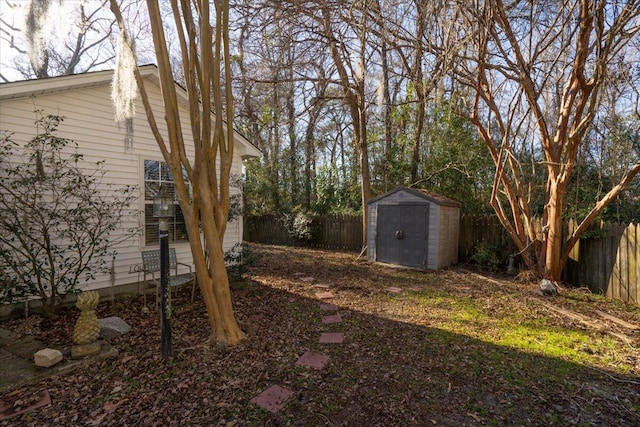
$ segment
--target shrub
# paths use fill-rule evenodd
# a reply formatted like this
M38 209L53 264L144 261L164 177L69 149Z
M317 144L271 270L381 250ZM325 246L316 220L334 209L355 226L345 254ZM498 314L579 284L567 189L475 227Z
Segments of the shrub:
M245 243L236 243L229 251L225 252L224 257L225 263L227 267L227 273L230 281L238 281L242 279L248 268L253 262L249 246Z
M492 271L496 271L499 269L500 263L497 253L498 253L497 247L484 243L479 243L474 249L474 253L471 258L475 262L483 269Z
M9 303L36 295L42 300L46 316L54 316L59 304L67 294L78 292L79 283L95 279L96 274L108 271L108 261L116 254L109 246L129 237L138 230L133 229L112 238L112 232L117 229L125 216L132 214L128 207L134 200L135 187L128 186L117 189L102 183L104 162L91 163L84 161L74 142L56 135L57 128L62 118L37 112L40 116L36 123L36 136L23 147L12 141L11 133L0 137L0 254L0 303ZM65 150L67 146L75 147L75 151Z
M303 244L310 244L316 241L318 234L318 227L314 217L312 214L300 211L294 214L284 215L282 220L286 227L288 234L297 241Z

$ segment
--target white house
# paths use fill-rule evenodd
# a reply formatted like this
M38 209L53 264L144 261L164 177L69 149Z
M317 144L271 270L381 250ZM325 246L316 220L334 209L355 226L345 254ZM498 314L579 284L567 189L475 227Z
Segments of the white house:
M131 123L126 126L115 121L111 97L112 71L100 71L83 74L0 84L0 130L13 132L12 140L22 144L33 138L35 132L36 110L42 110L44 114L58 115L64 118L58 129L59 136L71 139L78 143L78 151L90 162L105 160L105 181L117 186L137 185L140 191L139 205L141 225L134 222L123 225L130 228L140 225L142 232L137 238L130 239L116 247L117 255L112 264L112 272L99 277L94 281L79 286L83 290L108 288L137 282L137 275L130 273L142 262L141 251L157 248L157 219L154 225L151 208L153 201L144 190L167 181L161 153L151 132L140 97L136 98L136 114ZM149 65L140 68L159 128L166 133L157 67ZM171 223L171 247L176 249L178 260L190 264L192 260L183 225L178 214ZM234 131L235 143L232 174L240 177L242 172L242 160L260 155L259 150L240 134ZM242 240L242 220L238 219L229 224L226 231L224 245L226 251ZM181 110L181 121L185 130L190 130L187 93L179 85L177 88ZM188 155L193 156L193 148L189 132L185 132L185 144Z

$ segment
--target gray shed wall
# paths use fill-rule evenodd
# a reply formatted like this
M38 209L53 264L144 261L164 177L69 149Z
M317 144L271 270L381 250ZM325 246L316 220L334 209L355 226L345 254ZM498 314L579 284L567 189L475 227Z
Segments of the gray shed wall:
M378 210L378 205L429 205L429 217L427 249L427 269L434 269L442 268L457 262L459 229L459 207L441 205L403 190L401 190L373 202L368 206L369 214L367 229L367 259L372 262L376 261Z
M437 268L442 268L457 263L458 253L460 211L459 208L448 206L440 206L439 228L440 228L438 247L438 259Z

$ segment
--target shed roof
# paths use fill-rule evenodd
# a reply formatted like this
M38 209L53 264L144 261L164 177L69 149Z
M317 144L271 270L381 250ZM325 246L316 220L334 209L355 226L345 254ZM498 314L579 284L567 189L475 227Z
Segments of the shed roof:
M398 192L403 191L407 192L428 201L439 205L446 206L457 207L459 208L463 205L459 202L438 194L431 192L427 190L419 189L415 189L403 186L399 186L392 190L379 196L369 200L368 204L371 204L387 197Z
M84 73L4 83L0 83L0 100L6 100L16 98L32 97L41 95L80 89L89 87L110 85L114 70L104 70ZM261 157L261 151L243 135L234 129L235 140L242 148L240 155L244 158ZM160 80L157 66L152 65L143 65L139 67L142 78L160 86ZM176 90L178 101L188 107L188 95L185 89L176 82Z

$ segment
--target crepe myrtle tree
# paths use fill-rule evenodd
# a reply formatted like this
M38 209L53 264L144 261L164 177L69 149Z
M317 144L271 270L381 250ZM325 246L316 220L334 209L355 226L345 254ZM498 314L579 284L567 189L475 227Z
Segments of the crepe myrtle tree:
M475 126L496 167L490 203L501 223L514 242L527 268L546 280L561 281L563 270L575 245L606 207L618 199L640 173L640 157L635 153L620 171L610 189L593 200L577 226L563 238L563 220L567 217L568 185L577 179L578 154L587 150L592 130L603 131L596 120L614 93L625 93L626 100L615 107L615 115L632 117L638 114L638 76L635 71L640 50L640 0L610 1L579 0L535 2L495 0L479 0L474 2L458 1L462 28L454 37L462 36L460 50L454 53L454 79L471 90L470 113L463 112ZM536 209L536 178L545 180L542 213Z
M230 34L230 2L226 0L172 0L168 3L171 9L170 13L164 14L158 1L147 0L147 9L162 92L162 105L152 105L143 80L138 69L131 38L117 1L111 0L110 4L120 28L120 42L112 94L117 118L129 118L133 116L133 98L139 94L153 135L174 179L177 200L183 213L197 279L203 298L212 332L209 341L221 346L237 344L245 337L235 318L224 257L224 238L230 206L232 164L234 156L232 62ZM176 46L188 101L188 117L181 117L170 51L171 46ZM163 118L166 131L162 132L157 118ZM186 155L189 148L193 150L193 157ZM138 92L128 83L134 81ZM193 191L188 190L187 182L191 183Z
M115 254L113 245L136 234L136 229L121 230L122 219L135 213L129 207L135 199L136 189L132 186L117 188L104 183L104 161L93 163L85 161L75 142L57 135L57 128L63 118L37 111L36 135L23 146L13 141L11 133L5 132L0 138L0 303L8 303L34 296L42 299L45 315L54 318L58 306L68 293L76 293L80 285L96 278L96 274L108 272L109 261Z

